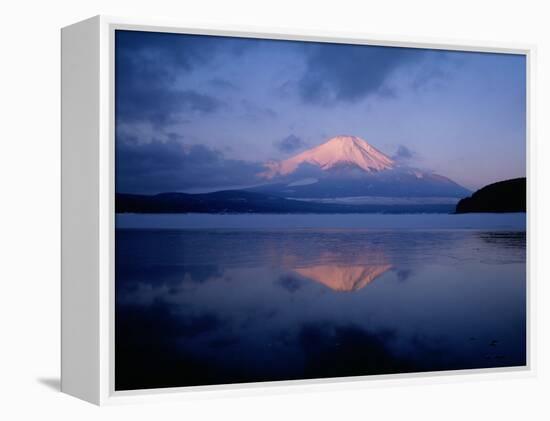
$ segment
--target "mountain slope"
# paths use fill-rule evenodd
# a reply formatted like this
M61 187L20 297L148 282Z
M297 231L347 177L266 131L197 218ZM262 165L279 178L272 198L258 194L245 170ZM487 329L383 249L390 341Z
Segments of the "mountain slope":
M468 190L447 178L436 174L423 173L419 176L417 171L402 169L397 169L377 174L367 174L360 176L320 176L311 179L307 179L308 183L281 181L254 187L248 190L284 197L295 198L320 199L364 196L369 197L448 197L461 198L472 193Z
M507 180L488 185L477 191L471 196L460 200L456 207L456 213L483 212L493 212L497 213L510 212L526 212L526 178L519 178L515 179Z
M266 172L258 174L266 183L247 190L279 196L302 199L356 197L366 196L371 197L447 197L462 198L472 193L448 178L431 172L399 165L389 157L358 137L352 136L337 136L316 147L283 161L266 163Z
M277 162L270 162L266 164L268 170L260 175L265 178L271 179L277 176L292 174L301 164L310 164L316 166L325 171L342 166L355 166L366 172L371 172L380 171L393 168L395 164L393 160L372 146L362 139L354 136L337 136L330 139L326 142L312 149L303 152L293 157L283 161Z

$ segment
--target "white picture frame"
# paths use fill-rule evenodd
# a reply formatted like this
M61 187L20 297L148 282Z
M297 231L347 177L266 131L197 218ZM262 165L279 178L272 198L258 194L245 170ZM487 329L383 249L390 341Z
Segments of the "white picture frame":
M525 55L527 64L527 176L532 177L534 171L529 158L532 153L533 62L535 51L534 46L418 39L394 38L388 39L362 34L329 33L269 28L254 28L234 26L188 26L170 22L98 16L63 28L61 32L62 63L62 322L61 390L66 393L98 405L108 404L186 398L200 392L200 396L268 393L275 387L278 393L290 393L299 390L329 390L335 387L370 387L385 384L444 382L534 375L535 371L533 349L533 282L530 269L530 243L532 227L532 214L528 214L527 283L527 366L518 368L462 370L458 371L323 379L126 391L114 391L114 106L114 31L118 29L292 40L487 52ZM528 187L528 209L534 209Z

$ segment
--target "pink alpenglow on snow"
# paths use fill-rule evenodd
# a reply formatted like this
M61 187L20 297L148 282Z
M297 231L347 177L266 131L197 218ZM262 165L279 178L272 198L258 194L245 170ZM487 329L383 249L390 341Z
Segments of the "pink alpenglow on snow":
M366 172L376 172L394 168L396 163L389 157L372 146L364 140L355 136L337 136L330 139L326 142L314 148L305 151L286 160L280 161L273 161L266 163L267 170L259 175L264 178L270 179L276 176L282 176L290 174L296 170L300 165L305 163L317 166L324 171L344 165L354 166L358 167Z

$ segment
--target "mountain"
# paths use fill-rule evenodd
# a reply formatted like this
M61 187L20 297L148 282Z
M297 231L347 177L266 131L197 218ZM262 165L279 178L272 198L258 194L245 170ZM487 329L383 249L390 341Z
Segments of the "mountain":
M288 199L277 196L239 190L230 190L210 193L193 194L183 193L165 193L154 195L143 195L116 193L116 213L277 213L316 213L320 214L337 213L411 213L423 212L448 213L453 211L455 205L443 204L437 204L419 205L415 204L393 205L363 205L329 204Z
M517 178L491 184L480 189L470 196L459 201L456 207L456 213L485 212L503 213L506 212L526 212L526 178Z
M282 176L290 174L297 170L300 165L305 164L310 164L316 166L325 171L346 166L351 167L356 167L368 173L391 169L395 167L395 162L390 158L370 145L361 138L353 136L336 136L319 146L301 153L284 161L267 163L267 171L261 174L264 178L271 179L277 176Z
M116 213L326 213L416 213L421 212L448 213L453 211L458 198L468 196L471 192L446 177L434 173L400 165L391 158L372 146L364 140L354 136L337 136L318 146L282 161L265 163L265 171L259 174L260 184L248 189L219 191L198 194L180 193L163 193L155 195L116 194Z
M446 197L459 198L469 195L471 192L448 178L434 173L400 165L392 159L359 137L351 136L336 136L320 145L282 161L271 161L265 164L266 170L258 175L265 183L247 190L285 197L303 199L357 197Z

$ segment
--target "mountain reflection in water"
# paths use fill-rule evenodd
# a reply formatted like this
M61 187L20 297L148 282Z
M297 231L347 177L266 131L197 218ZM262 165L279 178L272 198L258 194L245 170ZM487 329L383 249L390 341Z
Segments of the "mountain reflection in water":
M322 284L335 291L347 292L356 291L364 287L392 268L392 265L387 264L385 265L366 265L362 266L356 265L349 266L327 265L321 265L292 269L297 273L302 276Z
M494 367L523 366L526 359L525 232L499 232L466 230L416 231L396 230L392 231L299 229L277 230L161 230L134 229L116 231L115 385L117 390L279 380Z

